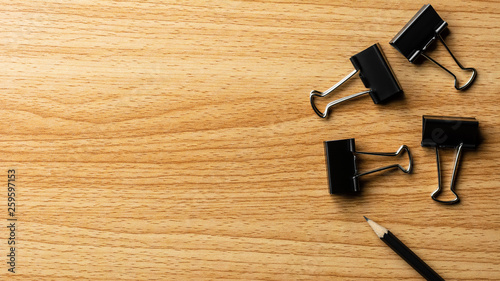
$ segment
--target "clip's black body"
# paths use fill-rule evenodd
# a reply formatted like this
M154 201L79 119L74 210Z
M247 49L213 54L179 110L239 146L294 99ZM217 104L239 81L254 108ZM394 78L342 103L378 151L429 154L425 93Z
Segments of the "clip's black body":
M311 105L316 114L324 119L327 116L329 108L334 105L365 94L369 94L375 104L383 103L396 96L402 93L403 91L398 81L382 51L379 44L375 44L350 58L355 70L348 75L332 87L324 92L320 92L315 90L311 91L310 96ZM327 105L324 113L319 110L314 103L314 97L323 97L331 93L358 72L360 78L365 86L368 90L342 98L332 102Z
M359 182L357 175L357 170L355 150L355 140L353 138L341 140L329 141L324 142L327 168L329 183L329 194L344 193L351 193L360 191Z
M478 122L475 118L469 117L454 117L432 116L423 115L422 139L421 146L426 147L435 147L438 177L438 188L431 194L431 198L438 202L446 204L454 204L459 202L460 200L454 189L455 181L457 176L460 158L463 148L476 149L478 142ZM444 201L437 198L442 190L441 171L439 153L439 148L451 148L457 149L450 187L451 192L455 195L455 199Z
M374 103L377 104L381 103L403 92L403 91L400 85L387 60L381 50L379 44L375 44L359 53L351 57L350 60L355 69L359 71L359 76L366 88L370 89L369 93Z
M412 168L412 159L408 146L402 145L397 152L393 153L360 152L355 151L355 141L352 137L351 139L336 140L324 142L326 161L329 183L329 194L350 193L355 193L360 191L359 177L368 174L391 168L398 168L406 173L410 173ZM356 154L366 154L382 156L396 156L402 153L404 149L408 153L409 161L409 165L407 169L405 169L398 164L395 164L362 173L358 173L356 161Z
M427 47L433 43L441 32L446 29L447 23L441 18L430 4L426 4L414 16L389 43L408 59L412 64L427 48Z
M454 117L432 116L424 115L423 120L422 139L421 146L426 147L448 147L454 148L462 144L464 148L469 148L473 149L477 147L478 133L478 126L479 122L474 118L470 117Z

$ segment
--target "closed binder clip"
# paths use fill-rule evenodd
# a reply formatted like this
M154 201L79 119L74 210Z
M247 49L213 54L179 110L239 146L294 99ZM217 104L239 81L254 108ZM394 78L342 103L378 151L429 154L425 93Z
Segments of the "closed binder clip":
M464 148L475 149L477 145L478 135L478 122L475 118L469 117L453 117L431 116L423 116L423 126L421 147L435 147L436 152L436 156L438 176L438 188L431 194L431 198L438 202L448 204L454 204L460 201L459 197L454 189L461 153ZM453 200L446 201L440 200L436 197L442 192L441 172L439 154L439 147L444 148L456 148L456 153L450 188L455 197Z
M454 77L455 87L458 90L463 90L470 86L475 79L477 74L476 69L463 67L450 50L443 39L441 34L446 28L448 24L440 17L430 4L428 4L423 6L405 26L399 32L389 43L407 58L410 63L414 63L416 59L421 55L444 70ZM459 67L465 71L471 71L472 74L467 83L461 86L458 85L457 77L450 71L429 56L424 53L428 48L436 39L439 39Z
M393 168L398 168L405 173L411 173L412 167L412 158L409 149L406 145L402 145L397 152L393 153L359 152L355 150L355 138L350 139L336 140L324 142L326 160L329 183L329 194L348 193L355 193L360 191L359 177L380 171ZM357 168L356 157L357 154L363 154L383 156L397 156L406 151L409 158L409 165L405 170L400 164L395 164L365 172L359 173Z
M365 94L369 94L375 104L382 103L403 91L398 81L378 44L375 44L350 58L351 62L355 69L339 82L324 92L314 90L310 92L310 102L313 109L318 116L322 118L327 117L330 107L345 101ZM317 108L314 102L314 97L323 97L331 93L358 72L360 78L368 90L358 93L330 102L326 107L324 113Z

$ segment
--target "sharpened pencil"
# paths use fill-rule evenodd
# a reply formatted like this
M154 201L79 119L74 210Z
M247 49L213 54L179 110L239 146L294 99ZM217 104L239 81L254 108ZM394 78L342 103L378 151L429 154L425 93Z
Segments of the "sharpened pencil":
M434 281L445 280L441 277L431 268L412 251L405 245L393 234L390 231L371 220L366 217L364 217L368 223L372 228L379 238L383 241L394 251L410 265L427 280Z

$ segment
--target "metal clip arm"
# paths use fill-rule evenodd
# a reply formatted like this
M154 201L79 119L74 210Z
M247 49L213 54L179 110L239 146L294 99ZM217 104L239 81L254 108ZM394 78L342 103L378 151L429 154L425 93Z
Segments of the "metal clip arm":
M398 168L405 173L411 173L412 169L412 162L413 162L411 154L409 149L406 145L402 145L398 150L397 152L393 153L388 153L366 152L356 152L356 154L378 155L379 156L397 156L405 152L408 154L409 161L409 165L406 169L404 168L399 164L395 164L380 168L375 169L370 171L359 174L358 174L354 177L358 177L369 174L388 169L394 168Z
M442 189L441 172L439 155L439 151L437 145L436 148L436 156L438 176L438 188L431 194L431 198L436 201L441 203L448 204L454 204L459 202L460 200L457 194L454 189L459 163L460 158L463 146L462 142L457 148L457 152L456 154L452 177L450 185L450 189L455 196L454 200L445 201L437 199L437 196L441 193Z
M333 86L324 92L321 92L316 90L312 90L310 93L310 102L313 109L318 116L322 118L326 118L328 114L329 108L337 104L356 97L369 93L371 91L365 91L348 96L331 102L326 106L324 113L319 110L316 106L314 102L314 98L317 97L324 97L332 92L339 87L358 72L356 69L353 71Z
M455 74L454 74L436 61L424 53L420 54L441 68L454 77L455 87L458 90L463 90L469 87L475 79L477 75L477 72L475 68L467 68L463 67L460 63L455 57L450 50L443 39L440 34L437 34L438 39L440 40L456 63L462 70L467 71L471 71L472 73L471 77L469 79L463 86L459 86L458 84L458 80Z

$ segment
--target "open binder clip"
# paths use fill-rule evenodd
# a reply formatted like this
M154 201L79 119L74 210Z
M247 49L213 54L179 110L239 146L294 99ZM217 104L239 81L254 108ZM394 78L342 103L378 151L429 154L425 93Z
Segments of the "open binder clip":
M398 81L384 55L378 43L349 58L355 69L339 82L324 92L314 90L310 92L310 100L312 108L319 117L324 118L328 115L329 108L337 104L345 101L365 94L369 94L375 104L382 103L403 91ZM326 107L324 113L317 108L314 102L314 97L323 97L331 93L358 72L360 78L368 90L358 93L330 102Z
M411 173L412 167L412 158L409 149L406 145L402 145L396 153L359 152L355 150L355 138L350 139L336 140L324 142L326 160L329 183L329 194L348 193L360 192L359 177L380 171L393 168L397 168L406 173ZM397 156L405 151L407 152L409 159L409 165L405 170L400 164L395 164L365 172L359 173L357 168L356 159L356 154L363 154L383 156Z
M453 117L429 116L423 115L423 125L421 146L426 147L435 147L436 152L436 156L438 176L438 188L431 194L431 198L438 202L448 204L454 204L459 202L460 200L454 189L461 153L463 148L475 149L477 145L478 133L478 122L475 118L469 117ZM455 196L454 200L445 201L437 199L437 196L442 192L439 152L440 147L449 147L457 149L451 182L450 189Z
M441 36L441 32L445 30L448 24L440 17L430 4L427 4L422 7L414 16L399 32L389 43L407 58L410 63L414 63L417 58L421 55L441 68L454 77L455 87L458 90L463 90L470 86L475 79L477 74L476 68L464 68L452 53ZM439 39L459 67L463 70L473 72L468 82L461 86L458 85L457 77L450 71L424 53L428 48L436 39Z

